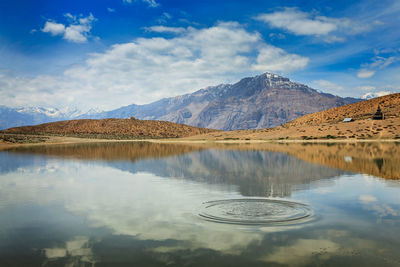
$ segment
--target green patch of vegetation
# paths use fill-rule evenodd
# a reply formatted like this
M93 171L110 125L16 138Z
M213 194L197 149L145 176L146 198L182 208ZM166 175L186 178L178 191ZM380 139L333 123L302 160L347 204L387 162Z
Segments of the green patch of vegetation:
M38 143L45 142L50 139L48 137L40 136L18 135L20 134L0 134L0 140L7 143L19 144L30 143Z
M239 138L235 138L228 137L224 138L224 140L239 140Z
M300 137L304 140L310 140L317 139L317 137L309 136L302 136Z

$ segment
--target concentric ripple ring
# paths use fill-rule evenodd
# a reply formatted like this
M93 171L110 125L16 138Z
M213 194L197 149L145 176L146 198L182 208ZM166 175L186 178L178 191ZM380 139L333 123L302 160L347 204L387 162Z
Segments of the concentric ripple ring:
M313 214L312 210L308 205L296 202L271 199L256 199L251 198L247 199L230 199L205 202L199 214L199 216L207 220L222 223L248 225L271 225L294 224L301 223L310 219Z

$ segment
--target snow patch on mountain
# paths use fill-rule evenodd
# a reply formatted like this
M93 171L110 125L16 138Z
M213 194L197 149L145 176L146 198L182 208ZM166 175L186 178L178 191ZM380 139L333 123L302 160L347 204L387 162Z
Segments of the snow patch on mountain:
M390 91L380 91L378 92L369 92L365 94L361 97L362 99L366 100L374 98L383 96L388 95L394 93Z

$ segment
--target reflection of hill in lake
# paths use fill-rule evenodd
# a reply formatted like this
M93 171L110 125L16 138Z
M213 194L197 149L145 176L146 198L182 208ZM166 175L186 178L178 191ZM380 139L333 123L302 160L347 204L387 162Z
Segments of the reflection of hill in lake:
M388 179L400 179L400 143L384 142L366 142L364 143L351 143L317 144L305 143L283 144L253 145L237 146L237 149L255 149L264 150L287 153L298 158L308 162L320 164L331 167L354 172L367 174Z
M90 160L101 160L112 167L131 172L149 172L162 177L170 177L188 179L204 183L237 185L242 195L255 196L287 196L291 194L292 190L305 186L314 181L343 174L345 172L306 162L283 153L260 151L245 151L210 149L200 146L140 143L108 143L106 144L98 144L55 146L46 146L9 150L13 155L30 154L54 157L63 157Z
M138 162L134 167L134 171L144 171L151 172L160 176L175 177L194 180L194 181L217 184L230 184L237 185L241 194L248 196L287 196L291 194L292 190L306 186L314 181L340 175L345 172L329 168L315 164L305 162L283 153L279 153L260 151L249 151L217 150L211 149L158 160L149 160Z
M396 145L390 144L384 144L364 143L357 146L345 145L340 145L337 147L330 150L323 146L313 153L306 153L304 154L299 151L298 157L307 161L322 164L328 166L356 172L364 173L379 177L390 179L400 179L400 142Z
M204 183L237 185L242 195L253 196L289 196L293 190L309 185L313 181L340 175L348 171L368 174L389 179L400 179L400 143L354 143L324 144L307 144L303 143L287 144L252 144L207 146L195 145L136 143L107 143L105 144L88 144L53 146L45 146L15 149L0 153L9 153L7 168L0 171L7 172L26 164L31 165L38 161L26 154L50 157L63 157L87 160L100 160L107 165L129 172L149 172L162 177L170 177L188 179Z
M202 148L186 145L166 144L162 144L143 142L134 143L130 142L125 143L121 142L111 143L94 143L82 144L60 145L43 146L21 147L7 150L7 152L21 154L26 154L50 156L68 158L91 160L120 161L124 161L128 160L134 162L141 159L150 158L155 158L164 157L182 154L201 149Z

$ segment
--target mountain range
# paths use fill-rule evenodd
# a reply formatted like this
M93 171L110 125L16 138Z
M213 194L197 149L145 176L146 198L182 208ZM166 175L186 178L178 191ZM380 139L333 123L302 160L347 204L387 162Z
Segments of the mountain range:
M287 78L271 73L265 73L257 76L244 78L234 84L224 84L208 87L189 94L162 99L152 103L143 105L134 104L109 111L91 111L80 115L77 110L66 110L35 108L22 109L8 108L0 105L0 129L4 129L17 126L30 125L61 120L78 119L128 118L132 116L138 119L149 120L160 120L200 127L225 130L250 129L258 129L277 126L307 114L360 101L362 99L350 98L345 98L321 92L299 83L292 82Z
M32 125L49 122L64 120L77 116L81 113L76 109L65 109L49 108L37 107L15 108L11 108L6 106L0 105L0 129L6 129L12 127L19 126Z

